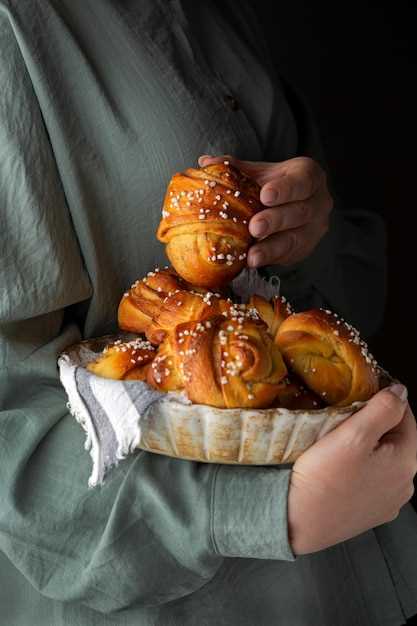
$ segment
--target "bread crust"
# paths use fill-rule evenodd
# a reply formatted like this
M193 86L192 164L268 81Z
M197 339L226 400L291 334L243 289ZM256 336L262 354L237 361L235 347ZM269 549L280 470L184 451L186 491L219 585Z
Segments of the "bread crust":
M358 331L335 314L323 309L316 309L294 314L282 322L277 334L277 342L287 364L302 380L306 386L322 398L328 405L346 406L356 401L366 401L378 391L378 367L376 361L368 351L366 344L360 337Z
M173 266L180 276L194 285L211 289L221 288L231 281L245 267L247 253L252 240L248 227L251 217L262 208L259 197L260 189L258 184L226 161L201 168L188 168L183 172L175 174L169 183L163 204L162 217L157 233L158 240L166 244L166 253Z

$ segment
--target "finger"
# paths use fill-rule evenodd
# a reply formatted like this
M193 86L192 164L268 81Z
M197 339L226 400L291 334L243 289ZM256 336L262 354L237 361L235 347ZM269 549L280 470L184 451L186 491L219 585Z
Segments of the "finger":
M273 234L267 237L254 245L248 250L248 267L259 267L265 265L279 264L284 266L298 262L310 254L321 238L328 231L328 225L327 221L320 222L316 221L305 226Z
M372 397L363 408L354 414L345 422L340 427L342 430L341 434L347 435L350 441L355 444L361 443L372 451L378 443L381 437L399 425L404 416L407 406L407 389L402 385L392 385L391 387L381 391Z
M261 187L260 200L266 206L272 206L306 199L321 187L327 190L326 175L324 171L317 162L308 157L297 157L281 162L248 161L238 159L232 155L226 154L217 156L203 155L199 157L198 162L201 167L216 163L227 161L256 180Z
M306 200L312 196L320 187L325 186L325 173L315 161L306 157L299 157L278 164L274 170L274 177L261 187L260 199L263 204L267 206L273 206Z
M403 503L407 502L412 496L414 492L413 480L417 473L417 430L415 418L409 406L407 406L402 420L392 429L383 435L379 440L373 451L375 460L379 460L384 464L388 461L394 472L395 466L401 477L405 489L399 491L399 496L402 492Z
M249 224L249 230L253 237L262 238L268 236L274 233L301 227L317 219L321 219L328 216L331 210L333 205L331 197L325 190L321 189L309 199L304 201L296 202L263 210L255 215L251 220Z
M198 164L201 168L211 164L224 162L225 160L230 162L230 163L234 164L235 160L233 156L224 154L225 155L210 156L212 155L201 155L198 159Z
M409 453L416 458L417 454L417 427L415 418L409 406L407 406L402 420L397 425L382 436L379 441L379 445L390 442L394 442L397 446L401 446L404 454Z
M296 228L303 226L312 221L316 212L318 207L312 202L306 201L304 202L294 203L261 211L249 221L249 230L252 236L258 238L263 238L276 233Z

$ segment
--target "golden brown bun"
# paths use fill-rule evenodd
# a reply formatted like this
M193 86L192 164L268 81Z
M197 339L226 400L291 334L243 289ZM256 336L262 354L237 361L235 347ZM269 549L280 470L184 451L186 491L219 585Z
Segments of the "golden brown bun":
M124 295L119 306L118 318L120 327L124 330L129 330L135 332L145 332L147 338L151 343L158 345L164 340L165 336L179 324L189 321L199 321L219 315L239 317L240 313L251 318L259 318L256 309L249 305L234 304L230 299L224 299L219 292L211 292L201 288L195 288L178 276L172 268L165 268L161 271L158 267L154 272L150 272L143 280L135 282L131 289Z
M195 403L211 405L220 408L264 408L271 405L278 393L280 381L285 377L287 371L279 350L267 332L264 323L251 320L249 312L245 318L243 314L228 320L221 316L199 322L190 322L177 326L161 347L163 351L163 367L154 366L149 369L148 383L161 390L166 391L184 388L190 400Z
M182 390L184 389L183 370L179 356L175 349L175 333L171 331L165 338L159 347L157 355L147 373L147 381L149 385L163 392Z
M151 362L141 367L136 367L131 370L124 376L124 380L139 380L145 382L147 381L148 370L151 366Z
M289 373L286 378L282 380L279 386L279 391L277 396L273 403L273 407L281 408L285 408L289 410L307 410L305 411L315 410L323 407L325 403L315 394L307 388L291 373Z
M256 294L251 296L248 304L256 309L260 317L266 324L268 329L268 331L274 340L278 330L283 321L293 313L290 305L287 301L285 297L281 296L274 297L270 302L263 297Z
M146 330L146 336L153 343L158 344L165 338L166 334L173 330L179 324L191 321L201 321L223 313L227 313L231 306L230 302L211 292L199 293L194 291L179 290L167 296L162 302L158 313Z
M221 297L220 293L209 292L204 289L195 288L180 278L172 268L157 269L149 273L145 278L134 283L129 291L125 293L120 303L118 311L118 322L121 329L139 333L144 332L148 340L157 345L163 341L167 333L174 329L176 325L189 321L206 319L226 312L233 306L232 302Z
M146 332L147 338L153 343L157 344L178 325L190 321L203 321L219 315L232 319L248 319L262 321L256 309L250 305L233 303L229 298L222 298L219 293L204 291L200 292L180 290L164 298L159 313L149 326Z
M226 162L199 168L190 168L173 176L169 184L163 205L162 218L157 233L158 240L166 244L166 253L178 274L192 284L211 289L222 287L231 281L245 266L247 252L252 239L249 233L248 226L251 217L262 208L259 198L260 188L257 183Z
M164 299L170 294L185 287L184 281L180 278L172 268L165 267L164 269L156 268L153 272L149 272L146 277L141 280L137 280L123 296L118 309L118 322L120 329L137 333L144 333L153 320L155 316L159 314L160 308Z
M127 342L117 341L114 344L107 346L97 359L87 365L87 369L97 375L107 378L115 379L119 380L124 379L145 380L147 373L147 366L152 361L156 354L155 348L141 338L138 338Z
M293 314L281 323L277 336L277 342L289 368L295 372L309 388L322 398L328 405L345 406L357 401L365 401L378 391L378 370L376 362L367 351L366 345L360 338L357 330L330 312L322 309Z

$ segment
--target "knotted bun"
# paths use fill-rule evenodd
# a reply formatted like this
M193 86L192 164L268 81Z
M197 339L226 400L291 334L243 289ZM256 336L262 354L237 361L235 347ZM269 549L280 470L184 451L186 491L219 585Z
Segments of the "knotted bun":
M148 366L152 361L157 353L155 349L149 342L139 338L125 342L119 340L105 347L103 351L95 361L91 362L87 365L87 369L94 374L107 378L119 380L146 380Z
M159 313L164 300L168 295L186 287L185 283L176 273L172 268L167 267L163 269L157 268L153 271L148 273L144 278L135 282L128 291L124 293L118 308L118 325L123 330L140 334L145 332L154 319Z
M259 199L260 186L226 161L201 168L188 168L183 172L175 174L170 181L163 204L162 217L157 233L158 240L166 244L166 253L177 273L191 284L211 289L219 288L230 282L245 266L247 253L252 239L249 232L248 225L251 218L262 206Z
M292 314L292 310L290 305L284 296L279 296L273 297L270 301L259 295L256 294L251 296L248 304L256 309L260 317L266 324L268 328L268 331L275 341L275 339L279 328L284 320Z
M367 346L361 339L357 330L330 312L322 309L293 314L283 321L278 331L276 340L289 368L295 372L307 386L324 400L327 405L345 406L357 401L365 401L378 391L378 368L376 362L367 350Z
M148 383L163 391L183 388L192 402L223 408L264 408L270 406L279 391L279 383L285 376L287 371L278 347L272 340L262 322L245 319L226 319L223 315L200 322L190 322L177 326L171 335L165 339L154 362L148 371Z

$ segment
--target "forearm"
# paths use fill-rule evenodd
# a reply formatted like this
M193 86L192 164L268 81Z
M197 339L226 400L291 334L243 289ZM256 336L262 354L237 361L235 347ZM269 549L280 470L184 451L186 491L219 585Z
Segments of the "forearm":
M288 543L286 511L289 470L227 467L189 462L137 451L110 472L103 487L89 490L90 459L83 446L84 433L66 408L66 396L57 378L56 357L65 346L81 339L77 326L71 325L21 360L16 361L0 373L0 471L2 478L0 486L0 548L41 593L53 599L83 603L101 612L110 612L134 604L146 606L164 603L194 592L214 576L225 557L268 558L290 560L294 558ZM23 334L26 322L20 323Z

